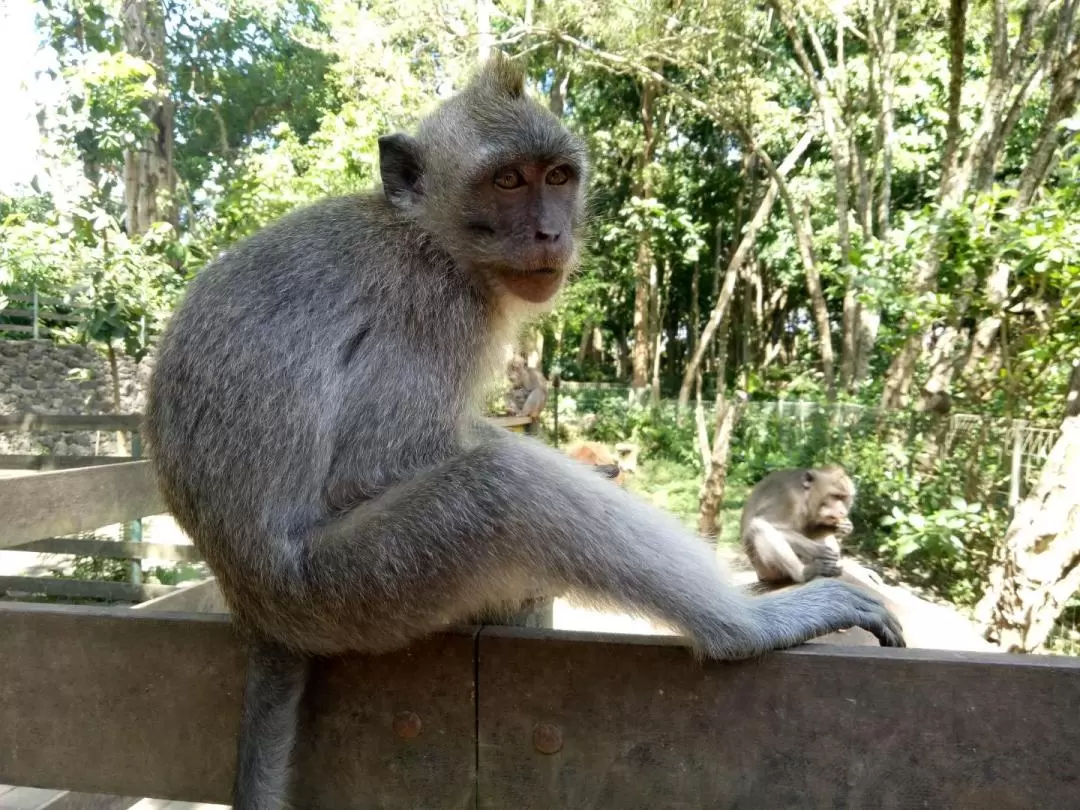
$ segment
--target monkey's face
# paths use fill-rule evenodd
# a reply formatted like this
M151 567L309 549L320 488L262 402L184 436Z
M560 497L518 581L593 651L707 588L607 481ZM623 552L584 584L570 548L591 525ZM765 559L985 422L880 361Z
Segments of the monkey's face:
M546 304L554 297L577 260L579 238L584 219L588 164L583 141L570 133L550 111L526 96L521 67L506 61L486 72L460 94L444 102L419 125L416 138L401 134L380 138L380 171L387 200L415 221L453 258L456 264L478 275L495 294L511 296L534 305Z
M853 492L842 488L837 488L825 492L817 508L814 522L816 526L833 529L839 534L844 535L851 533L853 526L849 518L849 514L853 498Z
M482 168L474 178L465 213L464 227L471 238L473 260L476 267L509 293L532 304L546 303L556 294L577 258L576 228L580 215L581 181L580 170L564 158L550 160L535 159L502 163L492 170Z
M803 486L808 502L810 519L813 527L833 530L841 536L849 534L854 529L849 517L855 495L854 483L840 465L830 465L819 469L806 471L803 481Z

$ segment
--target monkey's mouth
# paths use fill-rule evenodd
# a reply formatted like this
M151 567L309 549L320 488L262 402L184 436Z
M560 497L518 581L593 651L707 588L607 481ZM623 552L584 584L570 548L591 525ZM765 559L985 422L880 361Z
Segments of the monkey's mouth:
M541 303L551 299L561 285L563 275L561 269L554 267L539 267L526 269L509 268L502 273L502 282L510 292L518 297L533 303Z

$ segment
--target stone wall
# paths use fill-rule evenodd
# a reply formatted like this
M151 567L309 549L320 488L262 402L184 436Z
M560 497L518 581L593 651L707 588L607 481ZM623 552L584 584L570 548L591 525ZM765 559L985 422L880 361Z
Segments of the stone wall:
M114 406L108 358L94 347L74 345L59 345L47 340L0 340L0 416L29 411L46 414L69 414L92 415L118 413L141 413L145 405L145 391L150 368L149 359L137 364L128 357L117 355L120 385L120 409ZM0 432L0 454L54 453L60 455L113 455L118 453L114 432L20 433Z

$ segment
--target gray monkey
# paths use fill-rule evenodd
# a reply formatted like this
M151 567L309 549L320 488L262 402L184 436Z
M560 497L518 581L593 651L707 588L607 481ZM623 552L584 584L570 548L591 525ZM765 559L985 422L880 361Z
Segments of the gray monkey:
M438 106L411 136L397 133L379 139L381 192L328 200L293 213L226 252L194 280L162 339L149 391L145 430L166 504L215 572L238 627L252 642L239 740L234 802L236 810L275 810L285 805L298 710L312 655L390 651L495 606L542 594L571 593L594 604L645 612L685 632L701 656L741 660L850 626L866 628L886 646L903 646L901 627L878 599L829 579L776 595L752 597L729 585L711 549L666 515L540 442L489 426L480 418L481 387L498 369L501 349L527 319L548 307L579 255L588 169L583 143L525 93L521 68L498 55L459 94Z

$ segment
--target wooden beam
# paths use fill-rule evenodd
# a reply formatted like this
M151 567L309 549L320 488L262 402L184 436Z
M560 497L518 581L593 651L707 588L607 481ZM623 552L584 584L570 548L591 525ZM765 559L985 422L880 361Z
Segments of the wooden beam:
M492 424L507 429L523 428L532 424L535 420L531 417L505 416L490 416L486 419Z
M75 791L229 803L246 654L223 616L5 603L0 606L0 783L68 789ZM385 807L465 810L475 803L475 629L439 635L396 655L325 660L317 665L303 706L295 808Z
M197 562L203 559L194 545L166 544L60 538L46 538L9 547L7 550L52 554L59 554L112 559L153 559L169 561Z
M0 456L0 469L48 471L62 469L74 469L128 462L132 460L130 456L87 456L43 454L6 454Z
M166 508L159 493L150 463L146 460L83 469L49 472L0 480L0 549L45 537L74 534L165 512Z
M912 807L1075 808L1080 765L1080 726L1073 721L1080 698L1080 661L1073 658L813 645L738 664L697 663L678 638L613 636L516 628L465 629L443 633L395 654L320 660L303 706L294 806L336 808L529 808ZM0 605L0 783L207 802L228 802L244 673L244 651L225 616L10 604Z
M28 412L0 416L0 431L17 431L21 432L44 431L92 431L96 430L109 431L137 431L141 429L142 414L113 414L91 415L57 414L43 414Z
M37 319L55 321L67 323L80 323L85 321L85 316L79 315L58 313L47 309L41 309L39 308L37 312ZM33 309L4 308L0 312L0 318L4 317L8 317L32 320L35 314Z
M65 598L83 598L116 601L139 602L172 593L178 586L143 584L97 580L62 579L45 576L38 577L24 576L0 576L0 594L9 593L23 593Z
M747 663L696 665L676 639L601 641L580 633L549 633L528 638L523 631L486 627L479 640L479 808L603 807L648 810L661 807L846 808L914 807L1075 808L1080 760L1080 728L1073 720L1080 697L1080 659L814 644ZM522 750L523 739L559 749L548 755Z
M134 605L131 609L147 612L182 613L209 613L228 614L229 610L215 578L211 577L194 584L184 584L176 588L172 593Z

